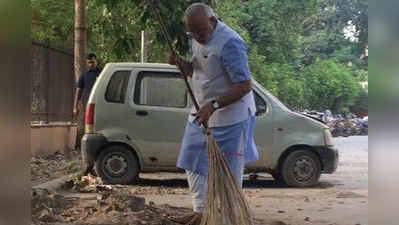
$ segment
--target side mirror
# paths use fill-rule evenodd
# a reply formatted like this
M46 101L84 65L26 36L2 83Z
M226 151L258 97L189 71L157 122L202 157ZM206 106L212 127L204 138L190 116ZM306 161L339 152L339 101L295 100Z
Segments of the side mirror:
M259 116L265 113L266 113L266 108L262 107L260 108L258 108L255 114L255 116Z

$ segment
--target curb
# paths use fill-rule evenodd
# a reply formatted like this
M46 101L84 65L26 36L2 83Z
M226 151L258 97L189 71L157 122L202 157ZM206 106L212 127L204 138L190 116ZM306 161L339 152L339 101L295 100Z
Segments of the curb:
M79 176L82 173L76 173L68 175L49 181L32 187L33 190L38 189L42 189L47 190L52 192L56 192L60 190L61 190L66 183L67 182Z

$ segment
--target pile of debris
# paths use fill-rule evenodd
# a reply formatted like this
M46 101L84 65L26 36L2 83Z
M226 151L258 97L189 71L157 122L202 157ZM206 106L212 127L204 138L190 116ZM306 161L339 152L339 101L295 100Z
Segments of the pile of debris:
M143 224L152 225L175 225L177 224L167 219L170 216L182 213L189 213L191 210L175 208L168 205L157 206L151 201L147 206L145 203L145 199L140 197L135 196L128 193L115 193L111 194L105 194L98 198L98 205L91 207L86 207L83 217L78 216L77 222L92 224L130 224L145 225Z
M122 186L108 185L104 185L99 178L91 175L79 177L67 182L66 186L69 186L70 190L65 196L53 193L47 190L34 190L32 193L32 219L33 225L68 224L78 224L83 225L96 224L121 225L125 224L146 225L175 225L177 224L167 219L170 216L192 212L190 209L173 207L169 205L156 206L153 202L146 203L144 198L136 196ZM71 197L64 197L72 194L76 194Z
M115 193L111 191L106 191L98 194L95 201L87 201L74 197L70 198L55 194L43 191L40 193L34 192L32 199L32 221L33 225L47 225L59 223L62 224L86 224L84 225L95 224L122 225L126 224L145 225L175 225L177 224L167 219L170 216L183 213L189 213L191 209L178 208L167 205L156 206L153 202L146 204L144 198L138 197L126 192Z
M64 187L68 187L68 191L62 194L58 194L42 189L37 189L32 191L32 225L125 225L179 225L167 218L171 216L184 215L192 212L192 210L187 208L174 207L167 204L163 205L157 205L153 202L146 203L145 198L137 196L128 187L121 185L104 185L99 178L91 175L74 178L66 183ZM270 224L256 219L255 224L260 225Z
M36 189L32 191L31 205L32 219L32 224L38 225L53 224L58 221L63 221L61 214L64 211L74 207L77 203L77 199L66 198L62 195L56 194L49 191L45 189Z
M86 176L78 176L75 178L65 183L64 188L69 189L74 192L85 193L95 193L103 191L112 191L113 187L110 185L104 185L101 179L98 177L89 174Z
M58 152L51 154L45 154L37 155L31 158L30 162L31 174L31 181L32 185L35 185L49 181L66 175L75 173L81 171L81 156L80 151L72 150L67 152Z

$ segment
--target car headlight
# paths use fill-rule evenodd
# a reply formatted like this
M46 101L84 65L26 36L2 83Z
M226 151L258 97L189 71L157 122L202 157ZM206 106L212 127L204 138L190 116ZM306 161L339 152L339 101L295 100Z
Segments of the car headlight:
M325 129L324 130L324 137L325 145L330 146L334 145L333 144L333 140L332 135L329 129L327 128Z

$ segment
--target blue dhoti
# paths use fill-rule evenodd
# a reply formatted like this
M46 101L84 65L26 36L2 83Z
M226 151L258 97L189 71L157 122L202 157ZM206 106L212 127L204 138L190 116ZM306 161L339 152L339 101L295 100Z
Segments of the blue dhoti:
M202 130L196 123L188 122L186 126L180 153L177 163L177 167L181 168L186 170L191 192L192 191L194 211L200 211L203 207L206 189L206 177L208 173L208 156L206 148L206 138ZM255 119L252 115L248 120L243 121L230 126L211 128L211 133L225 158L238 184L242 186L243 171L245 164L255 161L259 158L253 136L253 128Z

